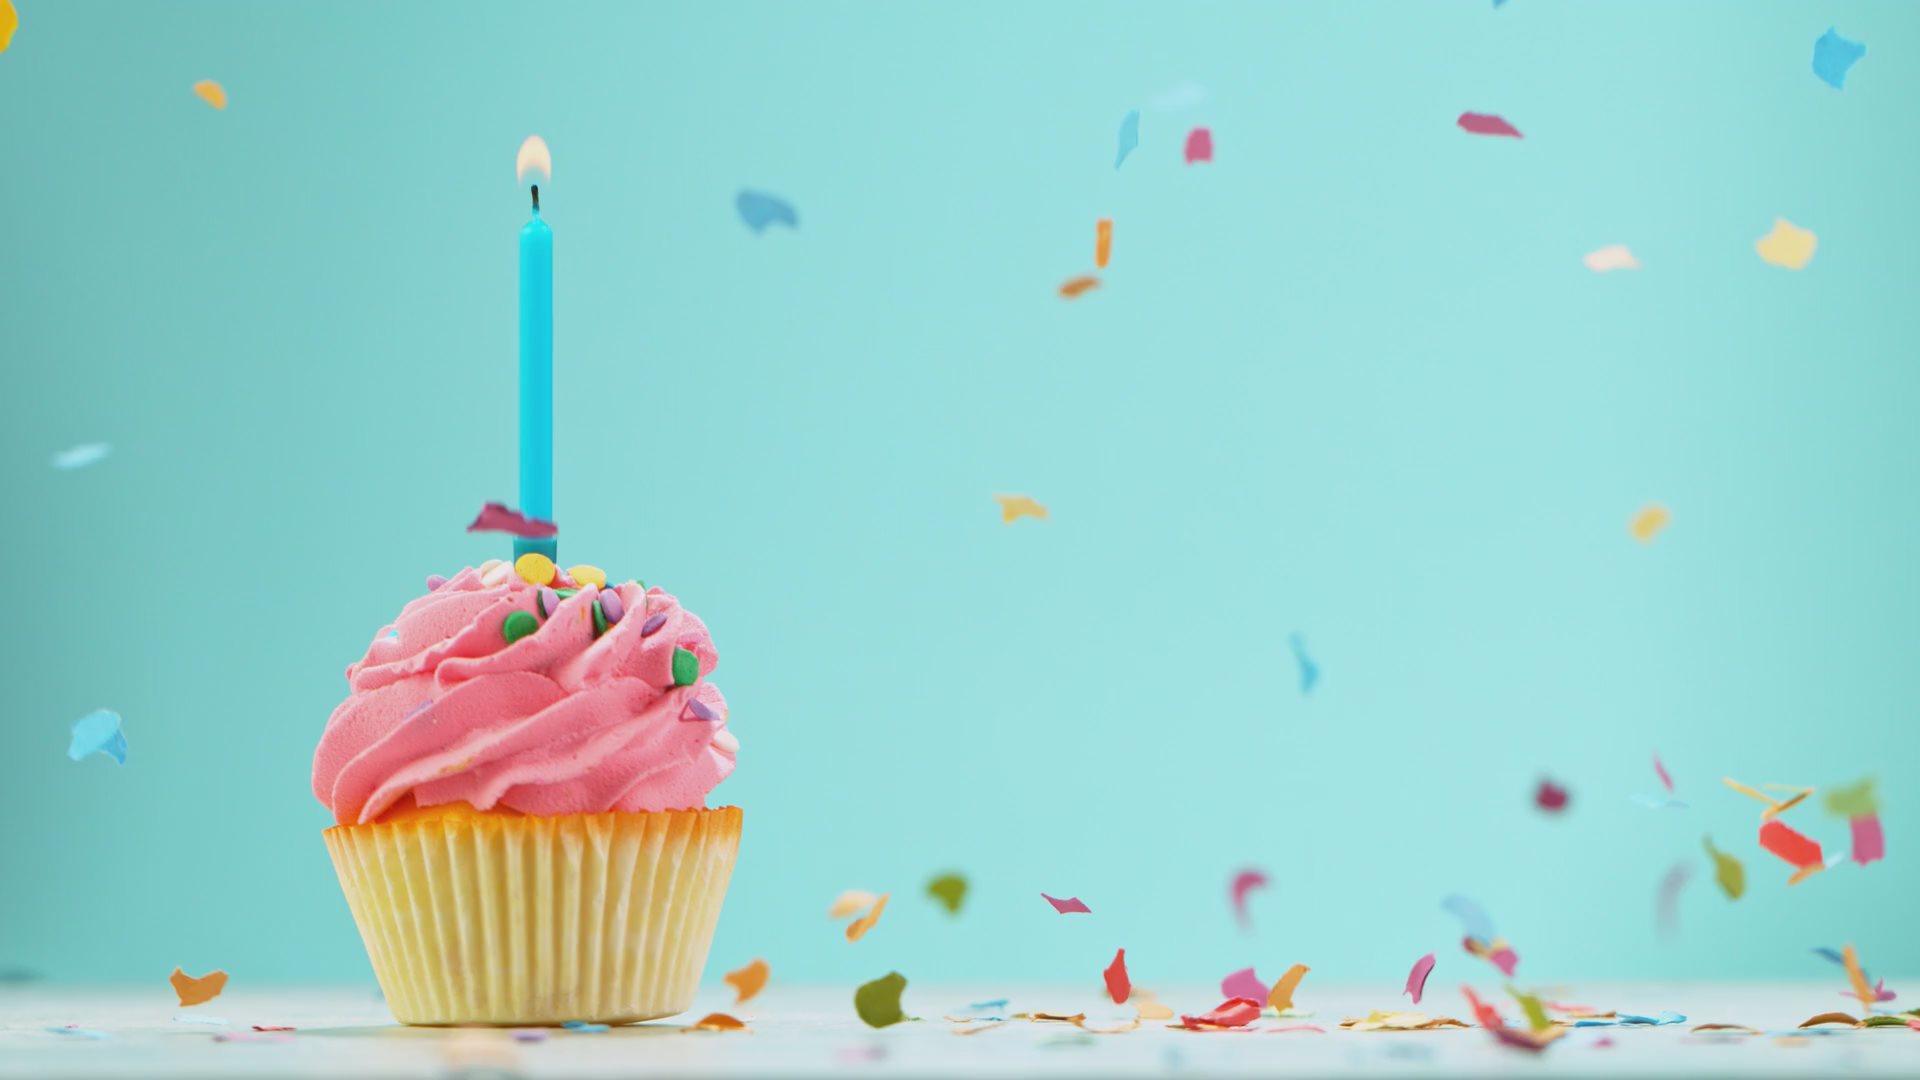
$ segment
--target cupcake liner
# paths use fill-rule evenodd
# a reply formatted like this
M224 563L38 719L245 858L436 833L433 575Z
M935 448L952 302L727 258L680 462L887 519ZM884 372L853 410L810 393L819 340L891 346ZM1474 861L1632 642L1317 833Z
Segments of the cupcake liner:
M534 1025L572 1020L623 1023L674 1015L692 1004L738 849L742 811L728 808L682 811L524 816L472 812L429 813L380 824L335 826L323 834L382 991L397 1019L415 1025Z

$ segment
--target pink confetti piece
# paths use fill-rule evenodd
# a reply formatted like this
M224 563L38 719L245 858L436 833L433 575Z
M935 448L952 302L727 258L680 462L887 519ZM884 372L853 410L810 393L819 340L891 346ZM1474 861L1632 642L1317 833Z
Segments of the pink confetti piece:
M1061 914L1076 913L1091 913L1089 908L1077 898L1058 899L1044 893L1039 894L1055 908L1056 912Z
M1479 135L1523 138L1522 134L1499 115L1470 112L1461 113L1457 121L1458 126L1469 133Z
M1249 868L1241 871L1233 878L1230 887L1231 901L1237 920L1243 928L1249 926L1250 922L1247 910L1247 893L1254 888L1262 888L1269 884L1269 878L1261 871Z
M1265 1029L1268 1033L1281 1033L1299 1031L1308 1031L1322 1034L1326 1034L1326 1030L1313 1024L1298 1023L1277 1026Z
M1488 954L1487 959L1506 976L1511 977L1517 965L1518 959L1517 954L1509 947L1503 945Z
M474 520L467 528L466 532L504 532L518 537L541 539L557 536L557 527L554 523L528 517L497 502L487 502Z
M1229 973L1221 982L1221 991L1223 996L1230 999L1243 998L1262 1001L1268 996L1268 986L1258 978L1252 966Z
M1403 993L1411 995L1412 1003L1418 1005L1421 1001L1427 980L1436 962L1436 953L1429 952L1415 962L1408 975Z
M1652 759L1655 770L1666 790L1670 793L1675 791L1673 780L1656 753Z
M1884 839L1877 813L1852 817L1850 821L1852 833L1851 857L1857 864L1862 865L1884 858Z
M1199 162L1211 163L1213 159L1213 145L1210 129L1203 127L1195 127L1190 131L1185 144L1185 161L1188 165Z
M289 1032L297 1030L292 1026L266 1025L257 1025L252 1025L252 1030L256 1032Z

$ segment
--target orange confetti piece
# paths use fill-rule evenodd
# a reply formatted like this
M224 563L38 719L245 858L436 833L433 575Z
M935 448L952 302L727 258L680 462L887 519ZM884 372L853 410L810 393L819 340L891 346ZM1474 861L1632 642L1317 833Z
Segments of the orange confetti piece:
M828 917L836 919L845 917L869 908L877 901L873 893L857 890L849 890L841 894L829 908Z
M1860 1021L1851 1015L1839 1012L1829 1012L1816 1015L1801 1023L1798 1027L1806 1028L1829 1024L1843 1024L1855 1027L1860 1026Z
M736 990L736 1006L743 1004L758 995L767 983L770 972L769 966L764 959L756 958L747 965L739 969L726 973L723 977L724 981Z
M1063 298L1072 299L1099 286L1099 279L1092 276L1080 276L1071 279L1059 286L1059 293Z
M1714 1023L1704 1023L1696 1026L1690 1030L1695 1033L1718 1032L1758 1035L1763 1033L1758 1029L1738 1024Z
M1292 1007L1292 995L1304 977L1311 969L1306 965L1296 963L1275 983L1267 999L1267 1005L1277 1011L1283 1012Z
M192 91L217 110L224 110L227 105L227 94L222 85L218 82L211 80L202 80L193 84Z
M217 969L202 977L196 978L185 974L182 968L176 967L169 979L178 997L179 1003L183 1007L199 1005L212 1000L220 995L228 980L228 974Z
M1842 954L1843 963L1856 996L1868 1008L1877 1000L1877 996L1869 983L1859 962L1854 945L1849 944L1843 947Z
M1047 508L1030 497L1022 495L1009 495L997 494L993 497L1000 503L1003 523L1010 523L1022 517L1031 517L1041 520L1049 519L1049 512Z
M1112 219L1101 218L1097 221L1096 230L1096 240L1095 263L1097 268L1105 268L1108 264L1110 256L1112 236Z
M1770 809L1780 805L1777 800L1729 777L1723 777L1723 783L1732 789L1749 797L1767 804Z
M882 893L871 910L846 927L846 937L849 942L855 942L861 939L879 920L888 900L890 894Z
M748 1031L747 1025L742 1021L730 1015L718 1012L709 1014L690 1026L687 1031Z
M1630 524L1630 530L1635 539L1642 543L1650 543L1658 533L1666 527L1670 520L1670 513L1666 508L1658 504L1649 504L1635 515Z

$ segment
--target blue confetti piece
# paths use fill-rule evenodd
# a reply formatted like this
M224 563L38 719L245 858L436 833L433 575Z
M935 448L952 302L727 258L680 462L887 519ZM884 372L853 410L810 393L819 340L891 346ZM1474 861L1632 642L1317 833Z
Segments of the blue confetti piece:
M1618 1022L1622 1025L1639 1025L1662 1026L1673 1025L1686 1022L1687 1017L1683 1014L1671 1011L1664 1011L1654 1017L1625 1013L1618 1014Z
M110 444L101 443L81 444L55 453L51 459L52 467L63 470L74 470L94 464L106 458L111 452Z
M1291 634L1289 640L1291 649L1299 667L1300 675L1300 691L1303 696L1310 694L1320 678L1320 668L1307 656L1303 635L1296 632Z
M1467 936L1491 943L1496 936L1491 918L1478 903L1467 897L1456 894L1444 898L1441 907L1461 921Z
M1640 793L1635 793L1629 797L1636 803L1649 809L1678 809L1683 810L1688 808L1688 804L1682 801L1663 796Z
M1816 42L1812 62L1812 69L1815 75L1836 90L1843 89L1848 70L1867 52L1865 44L1839 36L1835 29L1830 27Z
M1837 950L1827 947L1815 947L1811 951L1829 960L1835 964L1844 967L1845 963L1843 955Z
M970 1003L968 1007L971 1010L1002 1010L1011 1002L1007 997L988 1001Z
M109 1033L95 1029L83 1028L73 1025L65 1026L49 1026L45 1030L53 1034L97 1040L104 1040L112 1038Z
M121 728L122 718L112 710L100 709L74 722L68 755L71 760L78 761L96 752L108 755L123 766L127 759L127 743Z
M1122 121L1118 135L1118 146L1115 167L1117 171L1133 150L1138 146L1140 114L1137 109L1128 112Z
M584 1033L603 1033L610 1030L609 1026L605 1024L577 1021L565 1021L561 1026L567 1030Z
M758 235L774 224L786 224L789 228L798 229L797 211L790 203L774 195L742 189L736 199L736 207L743 222Z

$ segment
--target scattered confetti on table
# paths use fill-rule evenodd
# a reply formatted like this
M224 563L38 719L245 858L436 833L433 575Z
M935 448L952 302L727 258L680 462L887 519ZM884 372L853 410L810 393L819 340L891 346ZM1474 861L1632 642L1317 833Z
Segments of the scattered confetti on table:
M1670 522L1670 513L1664 506L1657 504L1650 504L1638 511L1630 523L1630 534L1641 543L1650 543Z
M1850 69L1866 53L1866 46L1862 43L1848 39L1840 35L1835 28L1830 28L1815 42L1812 61L1812 72L1822 81L1836 90L1844 89L1845 81Z
M176 967L168 978L177 996L179 1005L183 1007L196 1006L212 1000L219 996L227 985L228 975L224 971L216 970L198 978L186 975L182 968Z
M608 1024L574 1020L562 1022L562 1028L569 1031L586 1034L596 1034L608 1032L610 1028Z
M64 470L75 470L95 464L107 458L111 452L111 445L106 443L89 443L75 446L55 453L50 460L54 468Z
M967 878L957 873L946 873L933 878L927 885L927 893L944 907L950 915L956 915L960 912L968 887Z
M193 84L192 91L208 104L217 110L224 110L227 106L227 94L222 84L213 80L202 80Z
M1195 127L1189 133L1185 142L1184 155L1185 163L1189 165L1196 163L1212 163L1214 148L1210 129L1206 127Z
M1814 256L1818 238L1814 232L1800 227L1784 218L1777 218L1770 232L1755 243L1756 252L1768 264L1796 271L1803 269Z
M1523 138L1521 132L1499 115L1470 112L1461 113L1456 122L1459 127L1468 133L1478 135Z
M856 991L854 997L855 1010L862 1021L871 1027L880 1028L906 1020L900 1004L907 980L897 972L891 973L861 985Z
M67 756L74 761L80 761L95 753L103 754L121 765L125 765L128 754L128 746L122 727L122 717L112 710L98 709L74 721L72 725Z
M723 977L724 981L734 989L736 995L735 1006L743 1005L758 995L767 983L770 973L770 967L764 959L756 958L743 967L726 973Z
M741 190L736 197L736 210L741 220L757 235L763 233L774 224L781 224L797 230L798 225L797 210L788 202L775 195L749 190Z
M1617 270L1638 270L1642 265L1625 245L1610 245L1587 253L1582 260L1588 269L1597 273L1604 273Z
M1189 1030L1201 1031L1244 1027L1260 1017L1262 1007L1259 1000L1242 997L1233 997L1205 1013L1195 1016L1181 1016L1181 1025Z
M1011 523L1023 517L1029 517L1039 520L1049 519L1049 512L1047 508L1030 497L1021 495L996 494L994 497L1000 506L1002 523Z

